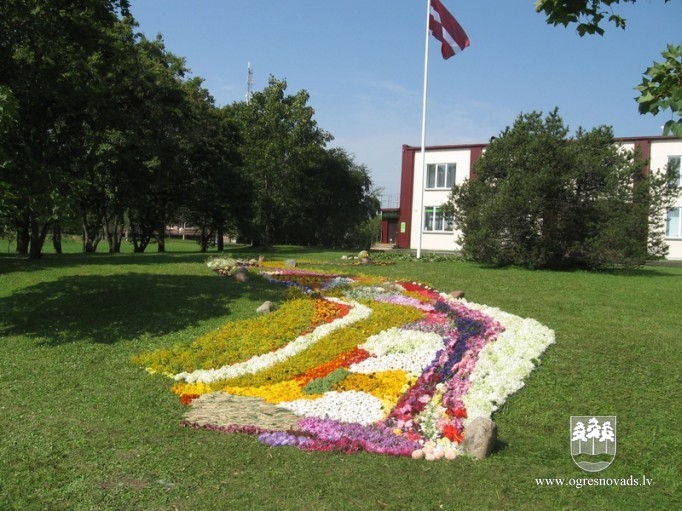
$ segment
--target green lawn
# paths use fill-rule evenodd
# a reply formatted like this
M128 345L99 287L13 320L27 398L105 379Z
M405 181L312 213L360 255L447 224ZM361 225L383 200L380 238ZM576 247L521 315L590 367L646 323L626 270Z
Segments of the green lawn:
M0 510L195 510L473 510L682 509L680 479L682 436L679 429L682 337L678 324L682 302L682 268L657 266L624 273L550 272L484 268L464 262L399 262L393 266L344 267L340 269L426 282L443 291L464 290L469 300L495 306L521 316L533 317L556 331L557 343L548 349L524 388L493 417L499 428L499 447L492 457L482 461L429 462L364 454L342 455L266 447L252 437L180 428L183 408L169 391L170 379L149 375L129 361L132 355L191 339L230 320L250 317L264 300L283 301L287 292L252 279L245 285L209 272L204 263L209 254L198 253L196 243L169 242L166 254L77 254L78 244L69 243L65 255L46 254L41 261L27 261L2 251L0 266ZM569 447L570 415L617 415L617 456L611 467L595 475L582 472L572 461ZM341 253L280 246L265 257L339 263ZM568 487L569 479L601 478L612 486ZM650 478L652 486L618 487L612 481L631 478ZM535 482L541 478L564 478L564 487L542 487ZM259 255L246 249L233 249L234 256Z

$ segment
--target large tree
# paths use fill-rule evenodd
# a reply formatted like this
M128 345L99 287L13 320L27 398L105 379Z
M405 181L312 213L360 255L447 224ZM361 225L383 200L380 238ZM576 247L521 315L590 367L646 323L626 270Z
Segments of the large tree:
M151 241L157 239L159 252L164 250L165 225L173 218L183 198L184 189L188 181L185 145L188 133L192 126L193 106L189 97L200 84L200 80L184 81L188 71L184 59L167 51L160 35L152 41L141 36L136 46L135 68L132 73L134 90L132 94L130 121L135 122L126 133L126 181L121 192L123 196L130 228L130 236L135 252L143 252Z
M287 83L270 76L269 85L261 92L254 93L248 101L231 105L232 114L241 127L243 160L245 173L253 192L253 220L247 234L254 243L266 245L276 243L333 246L362 246L366 248L368 237L361 234L369 229L368 224L378 213L379 205L368 169L354 160L353 156L340 148L329 149L325 146L333 137L318 126L314 118L314 110L308 103L310 97L304 89L292 95L286 93Z
M301 196L296 191L295 183L318 153L333 137L318 126L314 116L314 109L308 104L309 95L304 89L292 95L286 93L287 83L271 76L267 87L262 91L254 93L248 102L233 104L233 113L240 126L243 139L244 168L254 190L254 216L250 236L255 244L268 245L276 241L287 242L286 221L297 209Z
M659 173L644 174L644 163L631 151L624 151L615 143L611 128L602 127L587 131L579 129L573 138L568 139L568 130L556 110L543 119L540 113L521 114L513 124L492 141L475 167L476 178L454 188L448 205L460 232L464 257L483 263L497 265L516 265L534 268L581 267L593 268L638 266L650 259L664 257L667 248L657 226L661 223L660 214L670 202L675 192L666 176Z
M671 134L682 137L682 44L677 45L669 44L662 54L664 61L655 62L645 71L642 83L635 88L641 93L637 99L639 113L655 115L662 111L670 110L672 115L664 124L664 135ZM617 27L625 29L627 19L613 11L613 6L619 4L621 0L536 0L536 11L545 13L548 23L555 25L563 25L576 24L579 35L594 34L604 35L604 23L612 23ZM637 0L622 0L623 3L636 3Z
M87 122L94 93L92 77L93 64L104 54L107 38L102 36L119 22L119 15L127 13L128 0L4 0L0 5L0 83L13 92L17 107L16 124L3 142L12 164L12 172L7 174L4 180L11 188L14 197L13 206L16 211L15 224L18 232L17 247L19 252L40 258L44 240L50 226L69 216L72 204L69 189L72 179L71 155Z
M11 170L11 161L8 160L8 155L6 149L5 138L10 129L15 125L17 116L17 107L16 102L9 88L0 85L0 236L12 235L11 229L8 229L8 222L11 222L15 215L15 210L16 206L13 197L8 174Z
M238 126L233 120L230 107L218 109L213 106L213 102L202 89L195 89L191 97L193 105L194 113L191 124L192 128L186 140L186 168L188 182L184 192L180 217L199 229L201 250L205 252L215 238L218 251L222 251L224 234L235 236L247 229L247 220L251 218L252 189L251 184L242 171L242 160L240 152L241 139Z
M291 220L291 227L295 236L294 242L311 245L368 249L373 240L363 235L372 219L377 216L380 209L380 202L366 166L356 162L348 152L340 148L333 148L319 152L318 156L313 158L298 182L298 192L300 208Z
M135 93L141 80L135 75L136 65L137 44L133 30L136 23L131 18L125 17L101 35L104 39L101 50L96 57L89 60L90 72L87 78L92 92L86 107L86 115L72 138L73 142L70 153L64 157L70 162L71 174L69 193L73 204L76 227L70 227L75 233L79 227L83 236L83 251L94 252L100 240L107 237L110 252L119 252L122 237L123 209L121 205L121 183L126 183L128 167L121 165L122 160L131 156L124 145L125 138L130 138L131 127L138 124L136 118L144 118L144 113L135 107Z

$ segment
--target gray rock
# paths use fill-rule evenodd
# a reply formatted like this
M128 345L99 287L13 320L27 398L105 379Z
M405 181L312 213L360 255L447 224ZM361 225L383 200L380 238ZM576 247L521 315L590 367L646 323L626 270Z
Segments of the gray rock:
M272 312L275 308L274 304L270 301L266 301L255 310L259 313L266 314Z
M497 438L497 424L490 419L482 417L478 417L469 422L464 431L464 437L462 446L465 452L478 459L482 459L490 455L495 445Z
M243 267L239 267L234 270L232 274L236 281L241 282L245 282L249 280L249 273L247 269Z
M294 259L288 259L284 261L284 266L287 267L296 267L296 260Z

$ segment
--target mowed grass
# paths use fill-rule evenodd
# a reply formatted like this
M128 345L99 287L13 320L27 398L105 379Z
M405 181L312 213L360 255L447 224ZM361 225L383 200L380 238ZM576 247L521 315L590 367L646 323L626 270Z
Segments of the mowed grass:
M392 266L336 267L342 253L280 246L266 254L267 258L324 261L330 270L370 273L428 283L442 291L465 290L467 299L533 318L556 330L557 343L548 350L525 386L494 415L500 440L493 456L482 461L427 462L365 454L343 455L265 447L252 437L181 428L183 408L169 391L171 380L151 375L129 362L133 354L189 341L227 321L255 316L255 308L265 300L282 301L287 292L254 278L245 284L210 273L204 263L209 254L200 254L192 242L172 242L164 254L78 254L74 244L61 257L50 253L38 262L3 254L0 259L0 510L416 510L679 509L681 451L680 417L682 268L658 266L627 272L535 272L518 269L489 269L462 262L399 262ZM585 474L572 461L569 447L570 415L617 415L617 455L611 467L597 474ZM568 486L570 478L628 479L633 476L640 486ZM540 478L564 478L564 487L537 486ZM260 253L236 248L229 252L242 258ZM645 475L652 486L640 485Z

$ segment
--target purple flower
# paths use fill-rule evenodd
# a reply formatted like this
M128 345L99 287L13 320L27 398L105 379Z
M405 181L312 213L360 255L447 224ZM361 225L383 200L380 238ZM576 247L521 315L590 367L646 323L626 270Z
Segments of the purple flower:
M350 453L365 451L374 453L398 456L410 456L412 452L419 447L418 443L396 434L390 429L379 425L365 426L354 423L345 423L337 420L314 418L300 419L299 424L300 431L293 431L261 434L258 439L269 445L294 445L304 450L331 451Z

